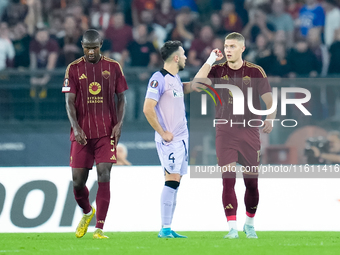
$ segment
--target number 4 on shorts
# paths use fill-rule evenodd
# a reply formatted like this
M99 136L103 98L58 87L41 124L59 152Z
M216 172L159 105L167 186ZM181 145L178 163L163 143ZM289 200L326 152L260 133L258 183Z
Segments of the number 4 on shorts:
M173 155L175 153L171 153L169 156L169 160L172 160L172 163L174 163L175 159Z

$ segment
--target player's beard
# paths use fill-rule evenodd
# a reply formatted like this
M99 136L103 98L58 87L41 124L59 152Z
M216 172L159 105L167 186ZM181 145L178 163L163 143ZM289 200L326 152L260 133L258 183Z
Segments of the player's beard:
M184 70L184 65L181 65L179 62L178 65L178 70L180 71Z

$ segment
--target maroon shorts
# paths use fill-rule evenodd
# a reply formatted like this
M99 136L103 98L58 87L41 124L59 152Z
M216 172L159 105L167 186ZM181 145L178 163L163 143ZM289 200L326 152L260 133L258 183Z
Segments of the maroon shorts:
M113 138L109 136L99 138L95 139L88 139L86 145L81 145L75 141L71 141L70 165L73 168L85 168L92 169L94 162L99 163L116 163L116 146Z
M243 166L258 166L260 158L260 145L259 128L244 128L240 127L224 128L220 128L216 127L216 152L219 166L224 166L233 162L236 162Z

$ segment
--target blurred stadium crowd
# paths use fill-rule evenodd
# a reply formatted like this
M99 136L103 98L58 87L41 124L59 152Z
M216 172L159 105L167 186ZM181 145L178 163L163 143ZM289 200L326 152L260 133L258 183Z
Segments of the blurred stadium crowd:
M102 52L120 62L123 66L160 67L161 63L158 50L167 39L183 41L188 58L187 66L200 67L215 47L223 50L224 36L231 31L241 32L246 38L247 49L244 55L245 59L261 65L266 71L268 76L287 77L303 76L308 77L323 76L340 73L340 15L339 2L334 0L200 0L0 0L0 71L8 67L37 69L46 68L50 70L59 67L65 67L71 62L82 55L81 42L82 33L90 27L100 30L104 38ZM39 84L48 83L48 78L30 81Z

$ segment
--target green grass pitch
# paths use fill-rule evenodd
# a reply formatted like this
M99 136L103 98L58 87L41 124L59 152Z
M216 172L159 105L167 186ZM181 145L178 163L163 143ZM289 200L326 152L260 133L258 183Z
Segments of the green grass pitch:
M159 239L156 232L108 232L104 233L110 238L103 240L93 240L90 232L86 234L83 238L77 239L73 233L0 233L0 255L5 254L43 254L47 255L58 254L78 255L95 254L103 255L106 254L122 254L127 255L131 254L146 255L158 254L160 255L193 254L197 255L204 254L220 255L259 254L259 255L268 254L272 255L289 254L309 255L318 254L340 254L340 232L265 232L257 231L259 239L247 239L244 233L239 232L240 239L234 240L227 240L222 237L228 232L178 232L188 236L188 239Z

